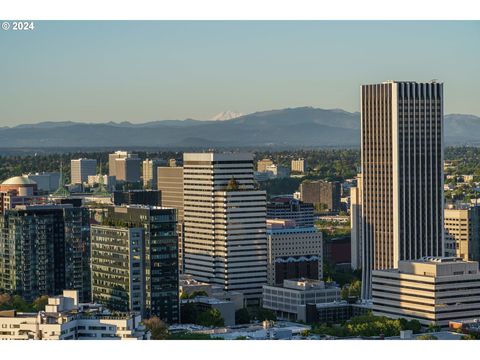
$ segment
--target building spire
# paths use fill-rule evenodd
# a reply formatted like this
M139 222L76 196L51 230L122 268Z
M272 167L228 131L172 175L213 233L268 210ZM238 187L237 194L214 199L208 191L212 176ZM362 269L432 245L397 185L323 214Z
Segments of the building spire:
M53 194L54 196L61 197L67 197L71 194L70 193L66 188L65 185L66 183L65 178L63 172L63 161L62 163L61 161L60 166L59 186L57 189Z

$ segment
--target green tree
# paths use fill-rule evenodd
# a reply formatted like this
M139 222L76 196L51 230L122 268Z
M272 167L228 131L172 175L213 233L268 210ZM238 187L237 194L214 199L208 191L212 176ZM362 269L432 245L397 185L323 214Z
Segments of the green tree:
M167 325L160 319L158 317L154 316L152 317L144 320L143 323L148 330L150 330L151 334L151 339L154 340L162 340L167 339L169 334Z
M360 298L361 292L361 281L357 280L354 280L353 282L349 284L344 286L341 290L341 298L345 300L356 299Z
M237 310L235 313L235 323L238 324L246 324L250 323L251 319L250 315L247 309L245 308L244 308Z
M224 326L224 320L219 310L215 309L212 308L202 312L197 316L197 320L196 323L203 326L220 327Z
M48 303L48 295L42 295L34 300L33 305L34 309L37 311L44 311L46 306Z
M423 334L425 335L420 335L415 338L418 340L437 340L439 339L435 336L430 334Z
M0 294L0 310L6 310L10 309L12 299L10 295L7 293L4 293Z
M261 321L266 321L264 320L272 321L276 321L277 319L275 312L271 310L263 308L258 308L257 310L256 308L255 314L254 316L256 320Z
M427 331L430 332L437 332L441 330L440 326L438 326L438 325L434 323L430 323L428 326L428 327Z
M14 295L12 298L11 304L11 308L16 310L19 312L33 312L36 310L35 309L32 305L25 301L22 297L18 295Z

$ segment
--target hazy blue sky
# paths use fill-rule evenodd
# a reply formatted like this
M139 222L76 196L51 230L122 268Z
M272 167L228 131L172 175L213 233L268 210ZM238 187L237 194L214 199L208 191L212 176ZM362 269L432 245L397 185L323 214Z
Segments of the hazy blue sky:
M279 108L305 106L359 111L359 86L363 83L377 83L388 79L426 81L437 79L445 83L446 113L466 113L480 115L480 22L383 22L378 21L252 22L176 22L72 22L36 22L36 30L29 32L0 31L0 126L46 121L82 121L93 122L120 121L143 122L156 120L193 118L207 119L224 110L234 110L244 113Z

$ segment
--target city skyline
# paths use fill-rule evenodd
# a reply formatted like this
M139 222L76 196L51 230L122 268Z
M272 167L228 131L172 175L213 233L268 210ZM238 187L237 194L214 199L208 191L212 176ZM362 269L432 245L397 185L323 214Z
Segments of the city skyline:
M60 22L39 21L34 32L3 32L0 37L0 44L11 51L0 59L0 73L7 86L1 88L2 103L0 121L7 126L46 121L115 122L128 121L133 123L191 118L206 120L225 110L237 111L246 114L258 111L291 107L310 106L329 109L338 108L352 112L359 111L358 95L361 84L394 80L443 81L448 89L445 113L480 114L476 84L480 79L480 49L472 45L480 34L480 22L476 21L269 21L247 21L91 22Z

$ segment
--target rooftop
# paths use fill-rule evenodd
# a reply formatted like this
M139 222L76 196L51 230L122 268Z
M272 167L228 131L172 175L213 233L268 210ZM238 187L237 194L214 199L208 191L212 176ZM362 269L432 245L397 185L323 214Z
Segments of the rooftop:
M16 176L8 179L3 182L2 185L34 185L37 183L25 176Z

